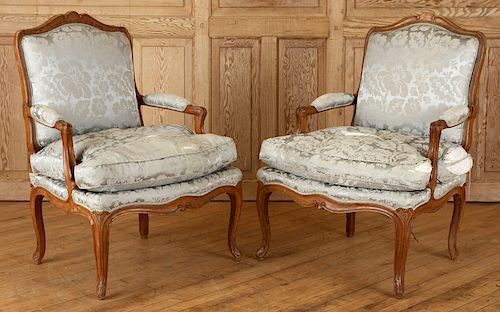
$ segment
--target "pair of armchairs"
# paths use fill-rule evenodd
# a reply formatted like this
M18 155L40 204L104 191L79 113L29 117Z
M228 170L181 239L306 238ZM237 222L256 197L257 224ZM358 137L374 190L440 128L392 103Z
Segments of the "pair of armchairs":
M200 206L216 196L227 192L231 201L228 240L229 249L235 259L240 259L236 236L242 201L240 170L229 165L236 160L236 149L232 138L202 133L206 109L192 105L189 100L170 94L140 94L135 86L130 36L125 28L105 25L87 15L71 12L54 17L39 27L18 32L15 38L15 50L22 82L23 108L27 136L31 189L30 208L38 245L32 259L39 265L45 253L45 236L42 213L42 201L44 197L66 212L84 215L91 222L97 271L97 297L103 299L106 292L110 222L121 215L135 213L139 215L139 230L141 238L147 238L149 213L168 213ZM297 109L299 133L263 141L260 157L267 166L258 171L257 207L264 239L256 257L263 258L268 251L270 238L268 207L269 196L274 192L284 193L300 204L347 214L347 235L354 235L355 211L374 211L390 217L396 225L395 276L396 296L402 296L404 289L404 269L413 219L418 213L437 211L452 195L455 202L449 242L450 257L456 258L456 236L465 201L466 174L472 166L471 156L467 152L470 146L473 121L476 114L477 84L484 53L484 40L482 34L464 30L444 19L428 15L409 18L388 27L371 29L367 37L362 78L358 96L347 94L325 94L308 106ZM330 128L307 133L307 115L355 104L356 112L352 126ZM194 131L179 125L143 126L140 106L153 106L194 115Z

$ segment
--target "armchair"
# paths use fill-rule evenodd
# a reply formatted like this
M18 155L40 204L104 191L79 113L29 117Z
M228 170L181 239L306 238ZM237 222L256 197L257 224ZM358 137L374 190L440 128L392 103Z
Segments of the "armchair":
M404 274L413 220L420 214L437 211L453 196L454 208L449 234L448 249L451 260L457 257L457 233L465 205L466 177L472 166L472 158L468 151L471 145L472 129L477 110L479 78L485 51L485 39L481 33L463 29L443 18L427 14L407 18L390 26L372 28L367 35L361 81L356 95L340 94L322 95L309 106L297 108L298 134L266 139L261 146L260 158L267 166L258 170L257 208L264 239L256 256L261 259L267 254L271 237L268 210L268 199L273 192L283 193L302 206L315 207L334 213L346 213L346 236L355 235L355 213L363 211L378 213L390 218L395 225L394 276L395 297L401 298L404 293ZM351 126L329 128L306 133L308 115L355 104L355 115Z
M227 193L231 201L228 240L229 249L236 261L241 256L235 241L242 200L240 170L229 165L236 160L236 147L231 138L204 133L203 126L206 112L204 108L192 105L189 100L170 94L151 94L143 97L136 89L132 60L131 37L125 28L105 25L88 15L69 12L64 15L55 16L41 26L16 32L14 47L21 79L24 118L26 128L31 186L30 207L37 245L33 258L37 265L41 263L45 253L45 234L42 213L42 200L45 196L55 206L69 213L82 215L89 220L92 228L97 275L96 292L99 299L105 298L107 282L110 223L117 217L132 213L139 214L139 230L141 238L149 237L149 213L170 213L200 206L216 196ZM164 125L144 126L140 110L144 104L194 115L194 131L182 125Z

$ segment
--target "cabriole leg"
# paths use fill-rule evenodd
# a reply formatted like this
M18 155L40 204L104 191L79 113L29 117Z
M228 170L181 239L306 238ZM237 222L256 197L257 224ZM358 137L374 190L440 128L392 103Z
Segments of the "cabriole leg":
M98 299L104 299L106 292L107 281L108 265L109 241L109 227L108 214L98 213L93 213L91 221L93 234L94 248L96 263L97 282L96 283L96 292Z
M262 242L260 247L256 254L258 259L263 259L267 253L269 248L270 240L271 236L268 210L268 206L269 198L272 192L268 192L265 186L260 182L258 182L257 198L256 203L258 215L261 227L262 235Z
M411 229L413 218L413 210L409 209L397 209L397 217L394 219L395 223L395 238L394 265L394 284L395 296L398 298L402 298L404 294L405 282L405 269L409 245L411 233Z
M231 209L229 226L228 233L228 244L230 251L233 256L235 260L240 260L240 252L237 246L236 239L238 226L241 212L242 201L242 197L241 182L236 188L234 192L228 194L230 198L231 202Z
M140 237L143 239L147 239L149 234L149 218L148 214L141 214L143 213L139 214L139 229Z
M463 186L460 190L459 194L455 194L453 197L454 201L454 207L452 219L449 232L448 245L449 256L452 260L456 259L458 255L457 242L457 234L459 229L465 206L465 189Z
M32 257L35 263L39 265L42 261L45 253L45 243L46 245L44 225L42 210L42 201L44 196L39 194L32 188L30 199L30 207L33 225L36 237L37 242L37 246L35 251Z

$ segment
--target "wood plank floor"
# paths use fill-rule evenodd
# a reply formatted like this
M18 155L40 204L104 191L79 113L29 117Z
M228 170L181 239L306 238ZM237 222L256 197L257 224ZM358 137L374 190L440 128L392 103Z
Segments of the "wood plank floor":
M65 215L45 202L44 207L48 249L42 265L34 265L30 259L35 243L27 202L0 202L0 262L0 311L28 311L41 309L49 311L180 311L361 311L500 311L500 204L468 204L459 238L460 257L456 262L447 259L447 233L452 210L449 205L437 213L420 216L416 221L408 259L406 299L398 300L392 297L393 225L381 215L358 213L356 235L350 239L344 236L345 217L314 209L302 208L290 202L272 203L270 209L273 236L269 256L265 261L257 261L253 255L259 244L260 235L254 203L250 202L244 204L239 235L242 261L232 261L226 246L226 229L229 205L225 202L214 202L200 209L167 216L152 216L148 241L139 239L137 216L127 216L115 221L111 228L108 294L104 301L96 300L94 294L95 272L90 227L82 217Z

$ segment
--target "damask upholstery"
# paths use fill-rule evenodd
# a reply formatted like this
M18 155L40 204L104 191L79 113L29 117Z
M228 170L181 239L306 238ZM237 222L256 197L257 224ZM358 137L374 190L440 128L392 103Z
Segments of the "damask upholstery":
M319 112L334 108L340 107L347 106L353 103L355 97L351 94L345 93L328 93L320 96L314 100L311 104L311 106L315 107Z
M123 129L115 128L74 136L74 143L75 156L77 161L74 171L76 185L81 189L96 192L111 192L151 187L190 180L215 172L227 166L236 160L236 148L234 142L231 138L210 134L200 134L194 135L190 129L179 125L156 125L152 126ZM49 144L30 158L33 173L64 181L63 156L62 142L58 140Z
M469 116L469 108L466 106L457 106L449 109L440 114L439 119L445 121L448 127L454 127L461 124L466 121Z
M174 94L162 93L153 93L144 96L143 100L146 105L152 106L166 108L177 111L184 111L187 106L191 104L191 101L182 97L178 96Z
M61 120L65 120L63 116L53 109L47 106L41 105L32 105L30 108L30 113L32 118L37 122L45 126L50 127L54 127L57 122Z
M438 119L441 113L452 107L467 107L469 84L478 52L479 42L475 37L455 34L442 27L426 23L418 23L390 31L372 33L369 38L363 68L356 108L355 125L411 133L418 135L429 135L429 124ZM462 139L463 127L460 125L454 128L443 130L443 140L459 143Z
M292 190L302 195L322 195L336 201L346 203L361 203L382 205L390 209L406 208L414 209L430 200L431 193L429 189L409 192L405 191L399 191L381 190L362 188L339 186L305 178L272 168L268 167L262 167L257 173L258 180L265 184L275 184L283 186ZM438 199L445 195L448 191L455 187L464 185L466 181L466 175L460 175L445 183L438 183L435 190L434 197Z
M110 128L121 128L136 127L141 124L136 95L130 42L124 33L103 31L86 24L71 23L61 26L44 33L24 36L21 43L31 94L31 104L49 106L63 116L64 120L72 124L75 135ZM60 138L59 132L35 122L35 129L37 144L42 147Z
M428 137L372 128L347 126L324 129L308 133L283 136L267 139L262 144L260 155L260 159L270 167L305 178L341 186L386 190L407 191L425 190L432 170L431 161L426 157L429 141ZM468 172L472 166L472 158L460 145L442 140L439 150L438 177L439 182L448 182Z
M235 186L241 181L242 175L240 170L236 168L223 168L223 169L205 176L186 181L161 186L116 192L95 193L82 190L73 190L72 195L73 201L91 211L100 212L106 211L109 212L132 205L144 205L148 204L155 205L166 204L173 201L182 196L202 196L219 187L226 186ZM30 176L31 183L36 187L41 187L46 189L61 199L68 200L68 194L64 182L59 180L55 180L42 175L31 173Z

